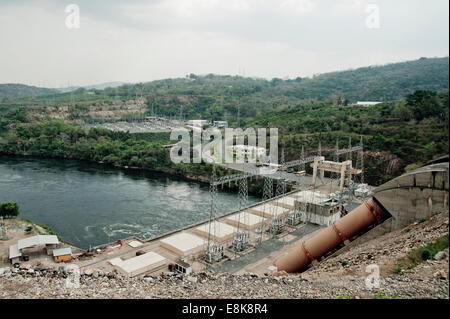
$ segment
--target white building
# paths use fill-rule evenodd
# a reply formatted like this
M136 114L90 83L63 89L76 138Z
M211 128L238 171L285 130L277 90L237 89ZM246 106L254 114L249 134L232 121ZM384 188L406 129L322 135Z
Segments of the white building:
M188 125L196 127L203 127L204 125L208 125L209 123L209 121L207 120L189 120L188 123Z
M364 101L359 101L354 105L359 106L372 106L382 103L382 102L365 101Z

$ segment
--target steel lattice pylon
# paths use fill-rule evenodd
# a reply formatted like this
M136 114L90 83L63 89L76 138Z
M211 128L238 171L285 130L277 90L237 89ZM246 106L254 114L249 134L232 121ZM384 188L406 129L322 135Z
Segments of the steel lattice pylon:
M271 178L265 177L264 176L263 196L262 200L264 202L272 198L273 196L273 182ZM261 243L263 234L264 232L264 222L265 218L263 213L261 216L261 226L255 230L255 231L261 235L256 237L256 242L257 244ZM264 204L264 206L263 211L266 212L266 208L267 204Z
M239 191L238 195L239 201L239 211L237 229L233 239L232 244L233 249L237 252L242 251L248 248L250 243L249 242L249 235L248 231L240 229L241 217L244 221L244 224L247 224L248 220L248 213L246 208L248 205L248 185L247 178L243 178L239 180Z
M321 141L319 141L318 150L318 156L322 156Z
M205 260L209 263L214 263L220 261L224 255L223 246L219 245L216 241L216 228L219 226L216 224L217 212L217 194L216 173L216 169L214 164L211 178L210 187L210 215L209 222L208 241L205 256ZM213 227L213 240L211 240L211 227Z

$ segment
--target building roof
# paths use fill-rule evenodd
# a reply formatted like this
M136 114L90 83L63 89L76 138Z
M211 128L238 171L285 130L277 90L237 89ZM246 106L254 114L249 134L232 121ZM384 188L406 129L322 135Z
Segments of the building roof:
M376 105L381 103L383 102L369 101L359 101L355 104L358 105Z
M31 237L30 237L19 240L17 245L19 250L30 247L42 245L59 244L59 241L56 235L39 235Z
M190 233L184 232L180 232L165 238L160 241L160 243L168 247L172 247L176 250L184 254L197 249L203 247L206 243L205 239Z
M18 258L16 257L21 257L22 255L18 248L17 244L13 245L12 244L9 248L9 259Z
M55 257L67 255L71 255L72 253L71 248L60 248L62 249L57 249L53 250L53 256Z
M152 252L147 252L145 254L125 260L121 262L116 261L116 266L122 268L126 273L130 274L133 272L152 266L158 267L165 263L166 259L160 255L156 253Z
M144 245L141 242L134 240L131 241L127 244L133 248L140 247L138 246Z

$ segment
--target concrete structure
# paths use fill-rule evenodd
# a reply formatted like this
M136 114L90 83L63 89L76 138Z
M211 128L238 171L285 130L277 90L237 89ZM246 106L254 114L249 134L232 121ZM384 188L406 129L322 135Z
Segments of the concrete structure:
M253 207L249 209L249 212L256 215L271 219L273 217L284 217L289 213L289 209L276 205L271 204L273 203L267 203L257 206Z
M198 227L194 230L196 234L206 238L210 235L210 239L215 241L222 242L232 238L235 232L236 232L236 228L228 224L216 221L211 223L209 222Z
M344 180L347 179L347 183L350 184L353 174L361 174L362 171L352 167L352 161L350 160L345 161L341 162L327 161L326 162L325 157L321 156L315 158L313 163L309 164L313 169L313 177L312 182L315 186L317 178L319 172L319 177L322 183L325 184L324 179L324 171L332 172L340 174L340 181L339 192L342 193L344 185Z
M164 269L167 264L167 260L159 254L152 252L148 252L144 254L125 260L120 259L122 258L115 258L109 261L113 265L115 266L118 271L127 276L131 277L139 275L148 272L153 272L158 271Z
M263 221L264 223L266 219L259 216L252 214L246 214L245 217L243 213L236 213L225 217L226 224L227 223L235 227L239 227L240 229L253 230L261 226Z
M72 257L72 253L71 248L60 248L62 249L57 249L53 250L53 254L54 260L56 263L61 262L66 262L71 261Z
M175 261L175 265L174 270L181 272L185 274L189 274L192 273L192 267L188 263L183 261L184 260L178 259Z
M160 241L160 246L171 251L180 256L194 255L205 249L206 245L206 240L195 235L190 233L185 232L181 232L170 236L165 238Z
M342 243L347 246L373 239L386 233L406 226L418 220L429 217L436 213L444 212L449 210L449 163L445 162L426 166L409 172L386 183L375 189L373 197L337 221L273 263L279 271L295 272L302 269L308 264L318 259ZM368 230L370 225L375 225L372 229ZM353 240L354 235L360 236Z
M435 213L445 211L449 209L449 162L430 165L416 169L392 180L376 188L373 195L392 216L391 230L398 229L423 218L427 218Z
M295 208L299 213L300 221L327 226L340 219L341 215L344 210L343 204L341 203L333 202L328 196L328 195L317 192L306 191L302 191L292 195L292 197L296 199Z
M21 259L22 254L19 250L17 244L13 245L12 244L9 248L9 259L12 265L13 264L20 262L20 257Z

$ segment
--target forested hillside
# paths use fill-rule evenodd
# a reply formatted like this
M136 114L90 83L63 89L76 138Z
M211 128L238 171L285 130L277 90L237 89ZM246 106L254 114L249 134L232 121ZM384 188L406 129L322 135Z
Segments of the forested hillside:
M0 84L0 101L4 99L11 99L32 96L40 96L44 95L55 94L59 92L55 89L51 89L38 87L19 84L7 83L9 84Z
M278 127L280 134L280 149L285 147L287 160L299 158L302 144L308 155L317 152L318 145L321 140L323 155L332 156L337 139L341 148L347 146L351 137L353 146L363 137L365 148L366 181L373 185L378 185L416 165L423 164L434 157L448 153L449 142L448 113L448 58L422 59L415 61L320 75L312 79L270 80L246 78L235 76L198 75L190 74L185 78L156 81L100 90L80 88L73 92L37 97L27 97L4 101L0 105L0 153L85 159L120 165L135 166L186 175L204 173L208 171L191 165L175 166L168 161L167 152L159 145L146 142L132 134L119 135L101 131L87 132L73 125L97 122L127 120L148 115L157 115L187 119L227 120L234 127ZM369 107L351 105L355 100L388 100L378 105Z
M443 58L422 58L418 60L381 66L374 66L339 72L328 73L309 78L300 78L285 80L275 78L271 80L233 76L205 75L201 76L193 74L188 75L184 78L168 79L136 84L128 84L115 88L107 88L103 90L81 88L71 93L63 93L42 97L29 97L0 103L0 109L12 106L42 106L68 104L76 104L81 107L99 104L110 104L117 100L127 100L142 97L146 99L148 114L189 118L202 118L212 120L226 119L237 124L237 118L256 117L271 111L277 111L312 100L327 101L335 105L346 105L365 100L382 101L399 100L418 90L447 91L449 87L449 57Z

